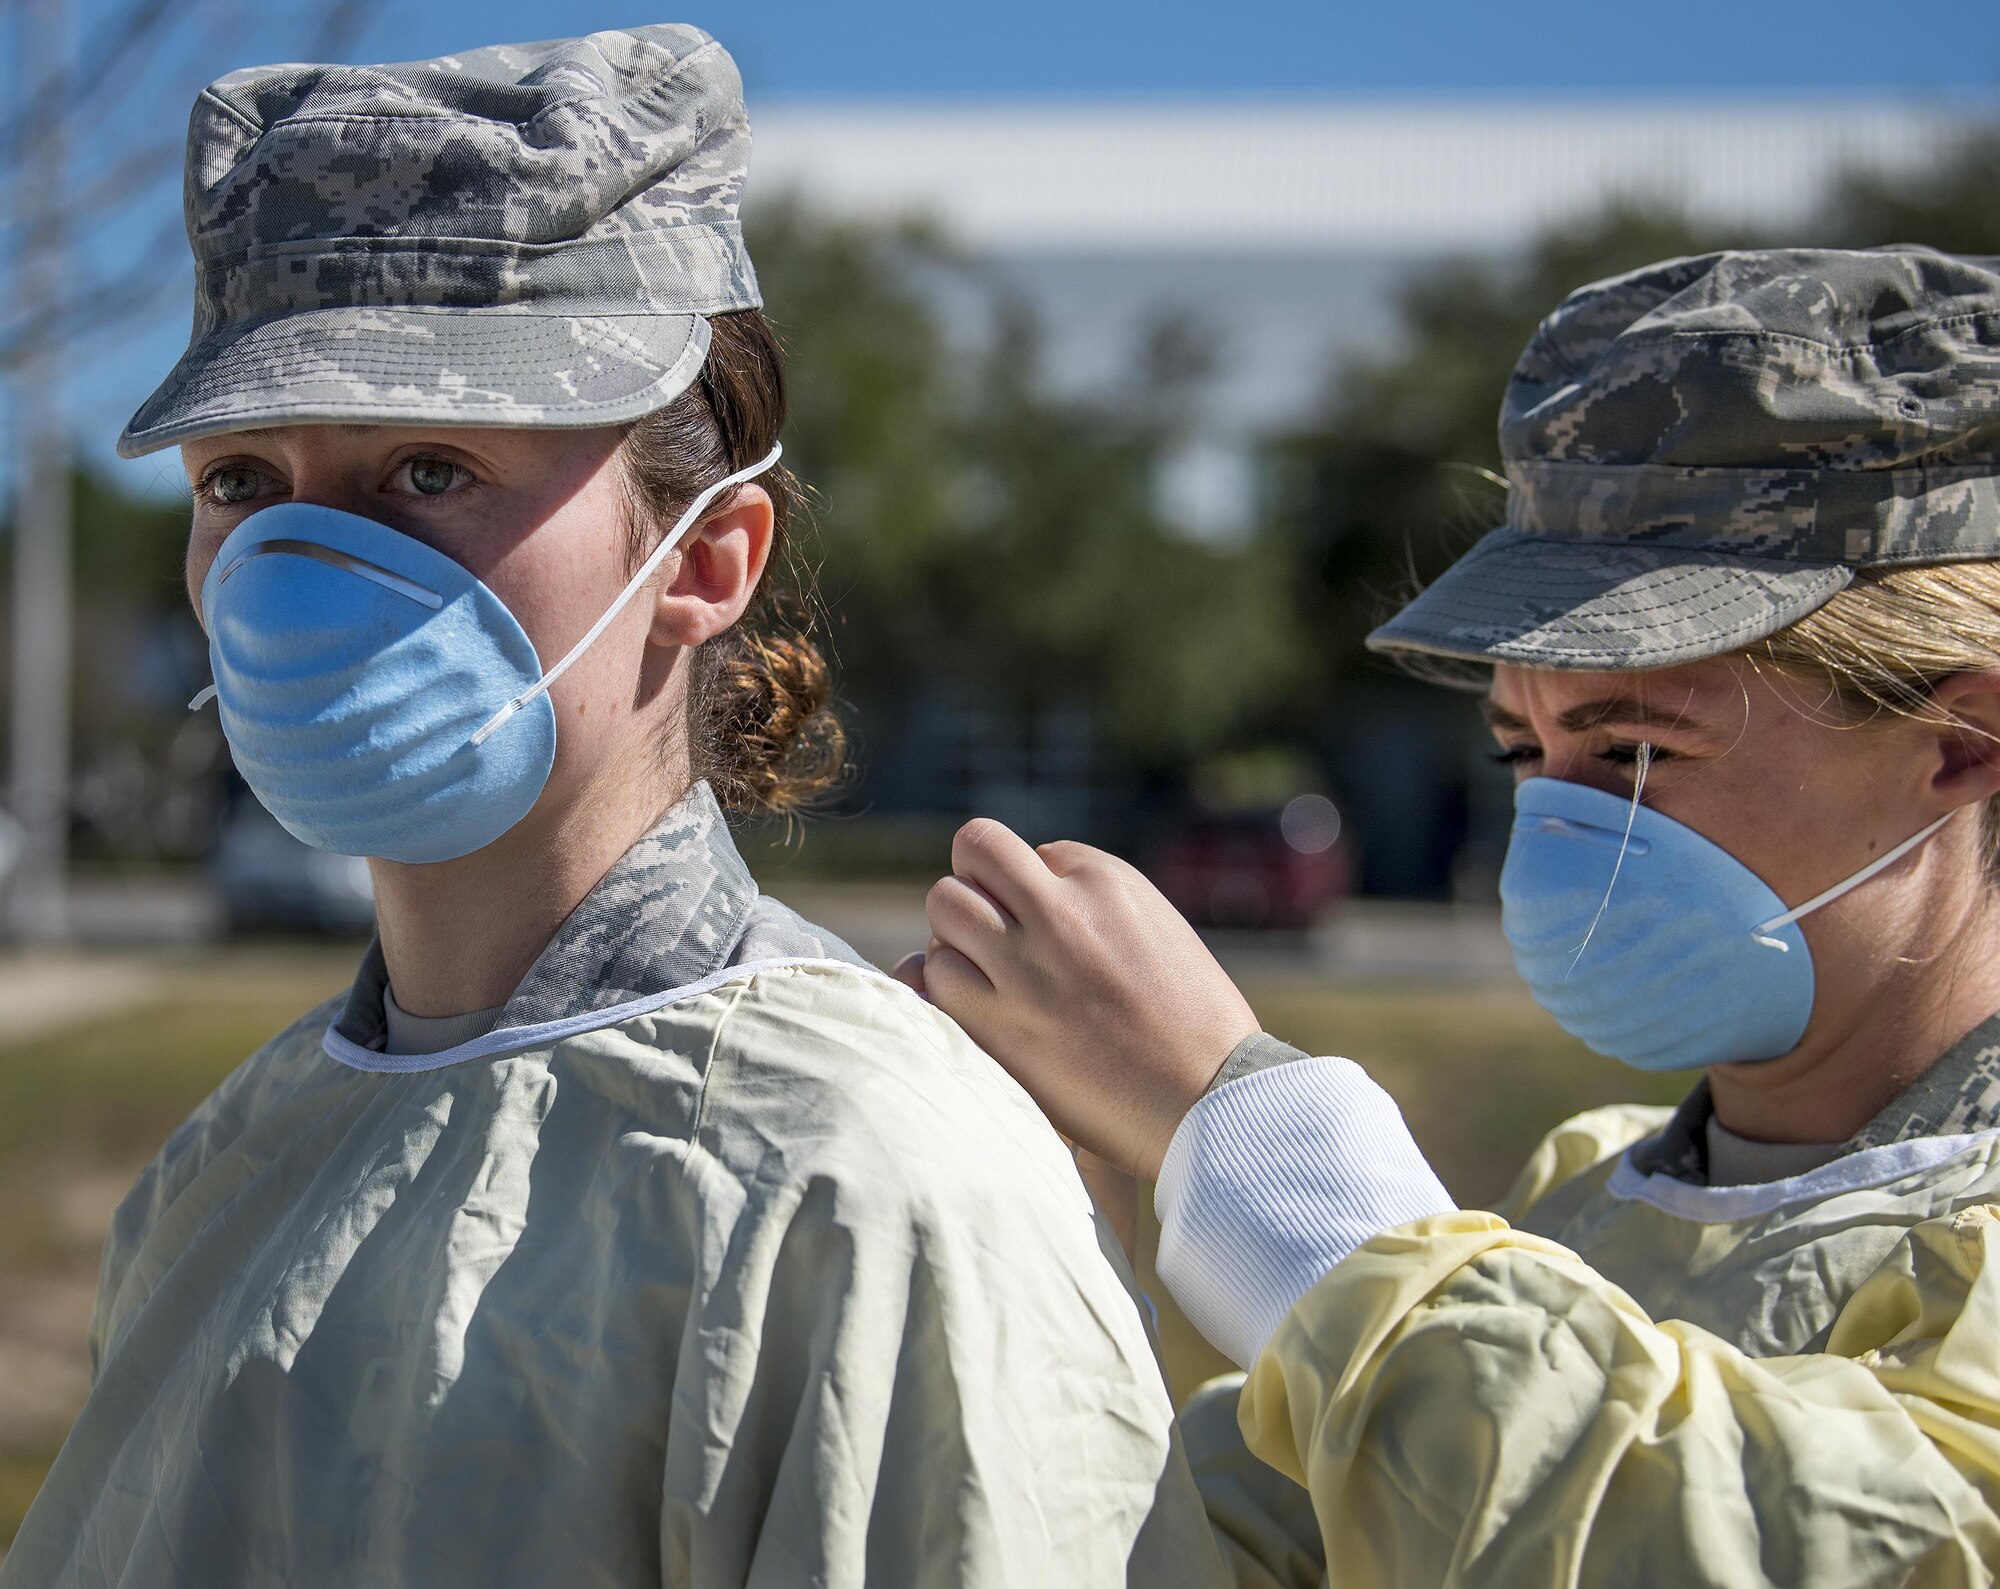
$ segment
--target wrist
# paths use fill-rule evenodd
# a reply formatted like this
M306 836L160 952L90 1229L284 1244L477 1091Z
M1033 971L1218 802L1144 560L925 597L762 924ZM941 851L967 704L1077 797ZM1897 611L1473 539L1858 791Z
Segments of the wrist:
M1210 1092L1238 1074L1250 1074L1278 1061L1271 1056L1274 1050L1290 1058L1305 1056L1254 1029L1218 1051L1213 1043L1174 1066L1171 1080L1160 1088L1154 1100L1157 1105L1145 1120L1132 1173L1147 1181L1157 1182L1170 1145L1190 1112Z
M1310 1057L1303 1051L1261 1030L1245 1037L1234 1047L1208 1083L1201 1096L1206 1097L1230 1083L1282 1064L1296 1062Z
M1409 1136L1395 1103L1358 1068L1342 1058L1315 1058L1273 1066L1228 1083L1199 1101L1176 1134L1156 1185L1155 1206L1161 1225L1156 1271L1196 1328L1240 1365L1248 1368L1294 1303L1329 1269L1383 1230L1450 1210L1454 1205Z

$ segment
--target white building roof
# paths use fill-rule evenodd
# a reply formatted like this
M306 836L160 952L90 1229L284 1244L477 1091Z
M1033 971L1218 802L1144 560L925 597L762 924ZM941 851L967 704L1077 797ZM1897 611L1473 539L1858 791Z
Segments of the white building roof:
M752 105L756 141L751 198L793 188L832 211L862 216L928 212L974 248L998 252L1416 252L1503 247L1622 193L1674 200L1702 218L1780 223L1806 214L1839 171L1857 165L1895 170L1919 164L1969 123L1968 109L1883 100L1773 101L1418 101L1360 98L1318 102L774 104Z

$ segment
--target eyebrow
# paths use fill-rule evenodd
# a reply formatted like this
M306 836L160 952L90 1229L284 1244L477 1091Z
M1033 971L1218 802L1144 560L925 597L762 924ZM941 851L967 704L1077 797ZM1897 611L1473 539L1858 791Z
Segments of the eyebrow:
M1562 712L1556 720L1558 728L1567 733L1578 733L1607 726L1688 728L1699 731L1702 726L1689 707L1683 707L1670 714L1661 712L1629 697L1613 696L1582 702ZM1501 731L1526 731L1532 726L1525 720L1489 699L1481 702L1482 715L1490 728Z

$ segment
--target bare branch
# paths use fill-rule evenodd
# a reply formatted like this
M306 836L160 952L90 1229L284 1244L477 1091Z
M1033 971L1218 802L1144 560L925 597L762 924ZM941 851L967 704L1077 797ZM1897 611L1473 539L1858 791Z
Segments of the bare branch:
M0 333L0 374L12 374L35 359L61 353L74 354L78 348L149 315L171 290L185 283L179 269L161 270L157 258L164 250L179 259L182 233L178 216L155 232L132 266L109 279L72 291L60 313L35 323L17 324Z
M130 87L120 80L124 63L194 0L134 0L124 13L93 29L93 37L105 40L103 47L93 53L87 69L80 63L44 81L28 98L27 104L10 120L0 124L0 169L16 163L39 145L45 128L60 117L73 120L106 91Z
M107 170L97 174L83 191L60 198L57 213L69 233L79 231L92 219L144 189L176 166L182 149L180 141L153 143L129 154ZM6 228L16 233L35 234L54 216L46 210L22 214L11 214L6 217Z
M381 7L381 0L333 0L310 46L312 55L323 58L340 55L365 32L368 25Z
M153 315L173 290L185 290L184 249L179 213L156 230L126 268L106 278L67 284L59 310L0 327L0 376L12 375L38 358L65 356L74 364L83 350ZM61 215L71 221L105 214L141 193L174 167L181 144L160 140L130 152L96 175L82 191L62 202ZM155 34L193 0L135 0L123 18L111 25L118 43L95 60L82 99L116 85L118 72L138 45ZM381 8L381 0L333 0L306 48L320 59L342 55L364 32ZM37 111L75 116L81 101L63 99L63 83L49 83L33 96L27 109L0 131L0 169L37 144ZM9 218L18 246L29 243L50 215L41 211ZM163 255L174 260L174 267L162 268Z

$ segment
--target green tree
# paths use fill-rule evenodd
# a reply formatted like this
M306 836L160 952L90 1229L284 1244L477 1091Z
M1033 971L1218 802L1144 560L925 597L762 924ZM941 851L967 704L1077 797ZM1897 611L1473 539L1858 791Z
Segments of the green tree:
M1925 243L1951 253L2000 254L2000 128L1983 128L1964 137L1930 168L1913 172L1855 172L1839 184L1820 221L1819 238L1862 247L1901 243Z
M794 385L793 462L818 491L814 523L796 545L804 576L816 583L846 691L867 711L945 691L1014 717L1049 708L1088 706L1102 740L1130 767L1174 766L1228 743L1264 696L1286 680L1299 649L1290 635L1284 556L1271 545L1221 548L1189 541L1164 522L1154 500L1155 471L1186 425L1187 404L1176 400L1203 373L1197 337L1189 327L1161 327L1139 353L1130 388L1144 400L1053 398L1041 378L1040 335L1031 315L986 274L920 225L895 230L831 223L794 204L768 214L753 242L772 318L786 341ZM976 352L947 335L939 304L962 304Z

